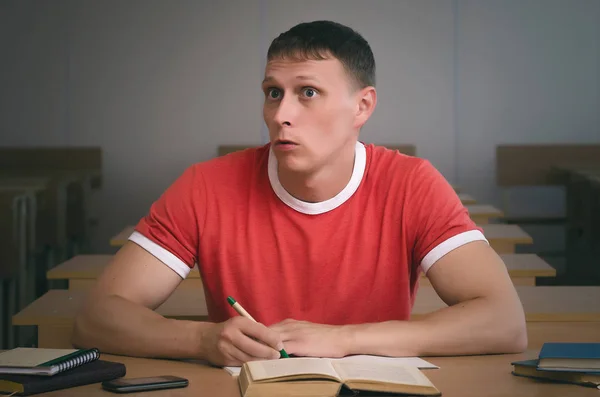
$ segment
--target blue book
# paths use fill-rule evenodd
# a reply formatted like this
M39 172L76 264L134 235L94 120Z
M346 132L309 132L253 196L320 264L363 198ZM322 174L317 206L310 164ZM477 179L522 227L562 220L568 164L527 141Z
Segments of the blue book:
M530 378L542 381L546 381L573 384L589 387L595 387L600 388L600 371L594 372L553 371L537 370L538 361L537 358L532 360L527 360L512 362L513 368L512 375Z
M542 347L539 354L537 367L539 370L552 371L560 371L591 372L600 371L600 343L578 343L573 342L569 343L545 343Z

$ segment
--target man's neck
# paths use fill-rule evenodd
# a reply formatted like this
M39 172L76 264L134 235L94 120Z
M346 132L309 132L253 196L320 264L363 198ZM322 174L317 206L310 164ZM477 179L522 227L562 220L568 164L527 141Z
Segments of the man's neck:
M355 145L348 145L335 162L324 167L313 173L305 174L293 173L279 167L278 174L279 180L284 189L291 195L297 199L305 202L314 203L326 201L334 197L342 191L348 184L353 174L355 158Z

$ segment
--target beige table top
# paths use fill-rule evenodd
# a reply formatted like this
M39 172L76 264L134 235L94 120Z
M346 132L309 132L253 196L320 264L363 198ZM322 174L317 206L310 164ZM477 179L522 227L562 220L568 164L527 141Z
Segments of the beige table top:
M533 396L554 397L573 396L584 397L589 396L598 397L599 390L576 385L545 382L511 375L512 367L511 362L536 358L540 349L533 349L520 354L512 354L446 357L422 357L440 368L438 369L424 369L423 372L440 391L443 397L474 397L495 396L528 397ZM139 396L168 397L204 396L219 397L240 397L240 392L237 379L221 368L210 366L201 361L187 360L170 360L137 358L102 354L100 359L124 363L127 370L126 378L130 378L169 375L179 376L189 380L189 386L185 388L143 393ZM108 396L114 395L106 391L98 383L84 386L56 391L46 394L53 397ZM575 327L573 327L571 341L580 341ZM544 330L540 328L538 338L544 339Z
M114 255L78 255L53 268L47 272L47 279L96 279ZM556 270L550 266L542 259L538 256L534 254L502 254L500 256L506 264L509 273L511 277L551 277L556 275ZM201 278L197 266L188 275L189 279Z
M559 286L515 286L524 308L527 321L600 321L600 287L592 286L569 287ZM83 290L51 290L12 317L14 325L70 325L81 306L87 292ZM197 289L177 289L156 311L165 317L183 319L202 320L207 318L207 309L203 291L201 287ZM445 307L445 303L441 300L433 288L427 288L423 287L418 290L412 313L412 318L418 318L423 315Z

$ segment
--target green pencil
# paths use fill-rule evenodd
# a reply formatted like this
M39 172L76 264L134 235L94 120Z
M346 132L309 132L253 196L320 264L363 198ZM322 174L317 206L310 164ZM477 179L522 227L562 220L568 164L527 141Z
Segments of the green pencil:
M227 299L228 303L242 316L247 318L255 322L257 321L232 297L230 295ZM279 351L282 358L289 358L289 356L286 351L283 349Z

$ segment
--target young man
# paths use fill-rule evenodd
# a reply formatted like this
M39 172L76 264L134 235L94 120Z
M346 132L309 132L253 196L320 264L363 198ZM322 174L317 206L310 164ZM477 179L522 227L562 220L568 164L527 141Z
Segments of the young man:
M359 132L376 107L375 62L368 43L355 31L334 22L321 21L300 24L276 38L269 48L264 80L264 119L270 131L270 144L194 164L158 199L97 282L74 326L74 345L95 346L106 352L138 356L202 358L219 365L234 365L254 359L278 358L281 347L296 355L337 357L352 354L368 354L397 356L482 354L522 351L528 345L523 310L503 262L491 248L449 184L428 161L357 141ZM211 322L199 322L165 319L152 310L165 301L196 263L202 275ZM425 271L434 289L449 306L417 321L409 319L420 273ZM227 295L233 295L256 318L258 324L236 314L227 304Z

